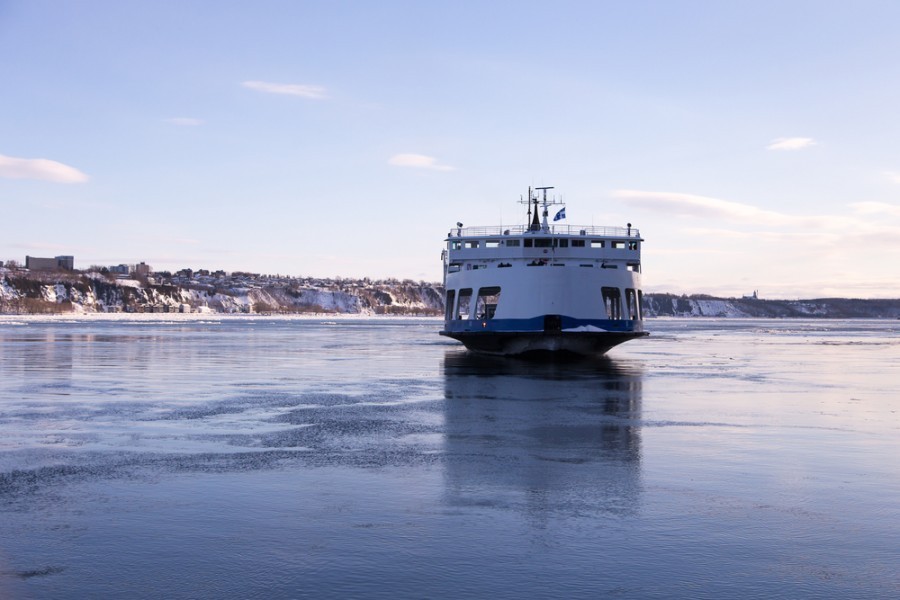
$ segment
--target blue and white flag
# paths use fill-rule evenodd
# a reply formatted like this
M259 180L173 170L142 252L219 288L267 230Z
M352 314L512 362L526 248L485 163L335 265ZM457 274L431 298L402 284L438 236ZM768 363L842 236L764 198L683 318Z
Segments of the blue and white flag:
M565 207L561 208L556 214L553 219L553 221L558 221L566 218Z

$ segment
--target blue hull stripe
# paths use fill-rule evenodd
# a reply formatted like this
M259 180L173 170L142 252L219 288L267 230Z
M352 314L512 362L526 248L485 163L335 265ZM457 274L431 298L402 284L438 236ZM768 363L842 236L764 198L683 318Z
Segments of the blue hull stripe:
M545 332L545 316L525 319L445 320L444 333L479 332ZM638 320L580 319L559 315L561 330L573 329L585 326L591 326L611 332L643 332L643 322Z

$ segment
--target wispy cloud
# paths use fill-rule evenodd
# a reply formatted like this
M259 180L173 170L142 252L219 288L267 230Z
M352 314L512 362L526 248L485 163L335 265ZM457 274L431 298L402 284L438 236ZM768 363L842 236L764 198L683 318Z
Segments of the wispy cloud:
M661 213L683 217L694 217L700 219L724 220L746 226L785 227L792 228L791 235L797 235L801 228L810 233L817 231L823 232L840 231L847 233L851 231L869 231L882 225L848 215L795 215L763 209L754 206L721 199L682 193L629 190L616 190L612 195L633 205ZM898 206L883 203L869 202L862 202L850 205L858 215L866 214L883 213L897 215Z
M198 126L204 124L203 120L195 118L177 117L163 119L165 122L171 124L181 126Z
M803 149L816 144L814 139L806 137L784 137L774 139L765 147L769 150L791 151Z
M75 168L56 161L45 159L26 159L0 155L0 177L16 179L31 179L48 181L60 183L82 183L88 181L88 176Z
M791 223L794 217L773 211L768 211L750 205L709 197L682 193L629 190L618 190L613 192L614 197L625 200L630 204L653 210L681 216L690 216L704 218L716 218L749 223L768 225L783 225Z
M859 214L867 215L876 214L885 214L897 217L900 217L900 205L871 201L859 202L849 205Z
M884 174L888 179L895 183L900 184L900 172L894 171L888 171L884 173Z
M324 87L316 85L300 84L286 84L257 81L244 81L241 85L246 88L256 91L265 93L297 96L309 99L323 99L327 98L326 91Z
M424 155L407 153L408 154L398 154L391 157L388 162L391 165L395 166L447 171L456 169L451 166L439 163L436 158Z

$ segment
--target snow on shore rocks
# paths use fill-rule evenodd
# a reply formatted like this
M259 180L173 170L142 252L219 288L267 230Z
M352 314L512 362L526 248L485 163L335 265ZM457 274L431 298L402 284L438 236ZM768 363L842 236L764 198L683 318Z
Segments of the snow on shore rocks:
M161 277L153 279L114 279L95 273L47 273L3 270L0 274L0 313L25 314L82 312L87 313L123 312L128 313L156 312L167 313L205 312L226 313L326 313L368 315L389 314L420 315L442 314L443 289L437 284L390 281L380 282L345 280L319 280L247 275L222 276Z

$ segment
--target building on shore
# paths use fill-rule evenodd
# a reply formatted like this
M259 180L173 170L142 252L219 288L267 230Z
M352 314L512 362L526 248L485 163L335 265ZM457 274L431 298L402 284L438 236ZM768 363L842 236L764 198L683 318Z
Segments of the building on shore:
M66 255L50 258L45 258L26 256L26 268L30 270L59 270L61 269L70 271L74 270L74 256Z

